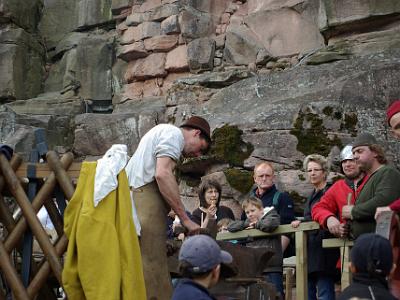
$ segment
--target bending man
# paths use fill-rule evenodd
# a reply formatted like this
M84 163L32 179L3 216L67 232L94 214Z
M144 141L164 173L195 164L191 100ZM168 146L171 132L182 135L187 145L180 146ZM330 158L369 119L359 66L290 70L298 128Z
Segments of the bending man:
M133 197L141 226L141 234L140 243L144 275L148 299L158 300L171 298L172 288L167 264L166 239L166 217L171 207L175 211L182 223L188 230L189 234L198 231L200 227L187 216L180 198L178 184L174 175L174 170L177 162L182 154L187 157L196 157L206 153L210 144L210 126L206 120L197 116L193 116L184 122L179 128L169 124L161 124L154 127L144 135L126 168L130 185L133 192Z

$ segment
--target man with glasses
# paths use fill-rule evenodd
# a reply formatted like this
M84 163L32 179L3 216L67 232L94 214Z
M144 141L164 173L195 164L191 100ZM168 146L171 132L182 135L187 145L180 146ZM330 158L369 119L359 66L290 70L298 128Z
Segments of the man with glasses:
M354 157L361 170L365 172L368 177L368 179L356 200L354 205L345 205L342 210L342 218L352 220L351 232L354 238L364 233L375 232L376 223L374 218L375 212L377 207L388 205L400 197L400 186L398 183L400 176L400 172L394 167L387 165L387 161L383 150L376 140L371 134L365 133L361 133L354 141L352 150Z
M196 233L201 227L189 219L185 211L180 195L177 181L174 175L174 170L181 155L188 157L196 157L206 153L211 142L209 123L203 118L196 116L192 116L183 123L179 128L170 124L160 124L154 127L143 136L134 154L128 163L126 169L134 203L137 210L141 228L140 243L146 289L148 299L170 299L172 294L172 287L168 269L166 243L166 218L171 207L180 219L182 225L187 228L189 234Z

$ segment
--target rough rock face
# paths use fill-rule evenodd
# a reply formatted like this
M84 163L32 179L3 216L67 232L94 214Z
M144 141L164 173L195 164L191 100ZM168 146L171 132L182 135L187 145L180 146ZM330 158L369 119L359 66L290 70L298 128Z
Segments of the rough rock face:
M290 192L296 202L296 210L300 215L303 201L311 189L300 167L306 154L319 153L328 157L333 166L330 178L337 176L339 150L360 131L372 132L386 147L389 159L400 164L400 145L387 135L383 112L389 102L400 97L400 29L400 5L398 1L266 0L71 0L21 1L0 0L0 129L0 141L9 143L26 155L34 141L34 129L44 128L52 148L72 149L79 158L100 156L114 143L126 143L131 154L142 136L154 125L164 122L179 124L194 113L204 116L211 122L214 141L209 157L184 160L179 164L181 193L189 211L197 206L197 188L201 177L214 177L223 185L223 201L239 215L238 205L252 185L252 167L260 161L269 161L277 168L277 186Z
M150 129L159 123L163 123L167 122L164 118L165 104L163 98L151 98L146 104L138 103L128 103L122 104L111 114L86 114L78 115L75 119L76 128L74 134L75 138L73 147L75 152L79 155L90 156L101 156L114 144L127 144L129 153L134 152L141 137Z
M246 25L257 35L262 42L266 50L275 56L282 56L293 55L297 53L306 53L312 50L323 47L324 41L322 36L317 27L313 24L303 15L289 8L281 8L283 9L271 10L265 10L250 14L245 20ZM280 24L284 20L285 25L284 27Z
M45 52L43 47L33 35L21 28L14 28L9 26L0 29L0 45L1 49L0 54L0 99L10 100L15 99L27 99L35 96L40 93L42 86L42 78L44 74L44 60Z
M35 32L41 16L41 11L43 7L43 1L41 0L23 1L25 0L2 0L0 3L0 23L14 23L18 26L29 32Z
M60 91L65 92L71 90L79 93L80 96L86 100L90 100L100 106L104 103L104 106L110 105L112 94L112 65L113 59L112 38L106 34L76 33L71 33L57 45L54 55L58 60L50 67L49 75L45 83L44 92L51 92Z
M77 27L77 22L78 16L76 13L76 8L78 0L47 0L45 4L45 8L39 25L39 29L42 35L46 42L47 49L50 51L56 47L58 43Z
M341 32L346 31L358 24L363 25L374 23L375 20L380 19L379 21L384 24L389 23L394 19L398 18L398 14L400 11L400 3L394 0L384 1L374 1L370 0L361 2L357 1L333 1L325 0L321 2L321 8L320 6L321 13L319 25L321 32L332 31ZM383 19L379 17L387 16Z
M39 97L27 100L21 100L8 103L2 107L0 111L2 115L0 119L2 123L1 130L2 136L0 140L4 143L15 145L16 149L27 159L31 150L34 140L34 130L38 128L45 128L47 141L50 148L72 149L72 143L74 138L73 133L74 127L73 120L76 115L84 113L86 108L82 99L69 92L64 94L54 93L43 94ZM28 139L29 143L24 143L25 136L32 137Z

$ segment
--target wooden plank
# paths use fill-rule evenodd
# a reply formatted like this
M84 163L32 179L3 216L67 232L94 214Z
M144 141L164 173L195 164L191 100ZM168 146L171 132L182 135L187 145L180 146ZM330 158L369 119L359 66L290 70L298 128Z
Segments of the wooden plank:
M345 239L335 238L331 238L333 239L324 239L322 243L324 249L325 248L340 248L341 255L340 255L342 262L341 260L342 266L340 267L343 267L341 278L341 290L342 290L348 286L351 282L351 273L349 268L350 258L350 250L353 245L354 245L354 241Z
M343 259L343 264L342 262L343 268L341 278L341 290L343 291L346 287L350 285L351 281L351 275L349 263L350 261L350 247L348 246L344 247L340 247L341 258Z
M284 268L283 272L285 277L285 300L292 300L293 297L292 296L293 280L295 272L295 269L290 267L288 268Z
M354 245L354 241L337 238L332 238L330 239L323 239L323 243L322 244L323 248L336 248L348 246L352 246Z
M308 281L307 258L307 237L306 232L302 231L295 232L296 256L296 300L304 300L308 299Z
M48 164L46 163L38 163L40 164L35 164L36 168L36 176L41 179L43 178L47 178L50 174L52 171ZM74 179L79 177L79 175L81 167L81 163L79 162L73 162L69 168L68 167L67 173L70 177ZM22 163L16 171L16 175L19 177L27 177L27 172L28 166L32 164L30 163Z
M305 222L300 224L298 228L294 228L289 224L285 225L281 225L274 231L270 233L263 232L257 229L243 230L235 233L227 232L217 233L217 240L236 240L245 239L249 237L257 238L258 237L274 236L274 235L290 233L297 232L305 231L316 230L320 228L318 222Z

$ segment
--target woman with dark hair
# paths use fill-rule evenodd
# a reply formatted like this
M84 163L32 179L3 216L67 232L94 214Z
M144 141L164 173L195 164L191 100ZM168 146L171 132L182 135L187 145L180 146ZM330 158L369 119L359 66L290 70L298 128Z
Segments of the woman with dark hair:
M202 182L199 189L198 193L200 202L200 207L193 211L192 216L192 220L203 228L206 228L210 219L216 219L216 223L224 219L229 219L234 220L234 215L231 209L225 206L220 206L221 194L221 187L219 183L215 180L207 179Z

